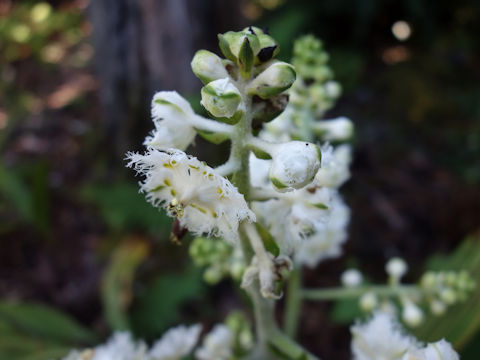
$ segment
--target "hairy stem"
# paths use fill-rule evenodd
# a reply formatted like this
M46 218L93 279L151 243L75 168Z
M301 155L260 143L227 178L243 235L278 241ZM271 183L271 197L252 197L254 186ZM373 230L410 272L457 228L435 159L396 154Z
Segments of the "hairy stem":
M294 268L290 274L288 281L288 286L286 295L286 299L284 317L284 330L288 336L295 338L296 336L300 315L301 305L301 297L300 293L301 289L301 280L302 274L301 267L297 266L299 267Z

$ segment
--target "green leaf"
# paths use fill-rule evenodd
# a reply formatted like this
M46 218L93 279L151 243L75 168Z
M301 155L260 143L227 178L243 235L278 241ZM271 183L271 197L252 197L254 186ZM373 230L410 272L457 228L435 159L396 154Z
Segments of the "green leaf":
M202 280L202 272L192 265L185 273L175 273L163 274L154 279L138 297L135 301L135 306L132 315L132 323L135 333L140 336L145 338L157 336L180 320L181 312L181 307L189 300L201 298L205 290L205 285Z
M264 245L265 249L269 252L275 257L276 257L280 254L280 250L273 237L265 227L264 227L259 223L255 223L255 224L257 231L261 238Z
M82 198L97 206L102 217L113 231L122 232L133 229L142 229L154 233L168 235L170 231L171 221L163 210L160 211L146 201L144 195L139 193L137 184L125 183L118 183L114 184L96 184L83 188L80 192Z
M264 151L258 148L252 147L251 149L255 156L259 159L269 160L272 159L271 155Z
M337 324L341 324L350 325L356 318L360 318L363 314L361 310L358 305L358 299L340 299L342 300L337 300L334 304L332 309L330 313L330 319Z
M3 330L6 331L8 326L12 329L34 336L62 343L71 343L88 344L94 342L96 337L93 333L79 324L72 318L68 315L55 309L44 305L27 303L15 303L0 301L0 321L4 322Z
M130 327L127 311L133 296L132 287L135 272L140 263L144 260L148 253L148 246L146 242L137 240L135 241L130 240L124 242L117 247L114 252L110 263L104 275L101 292L106 320L112 329L119 330L129 329Z
M8 170L1 165L0 166L0 191L8 200L16 210L26 221L34 221L34 215L32 194L30 190L26 185L21 177L14 171L10 169Z
M230 138L230 135L227 133L216 133L204 130L202 130L196 129L197 132L201 137L210 142L217 145L222 143Z

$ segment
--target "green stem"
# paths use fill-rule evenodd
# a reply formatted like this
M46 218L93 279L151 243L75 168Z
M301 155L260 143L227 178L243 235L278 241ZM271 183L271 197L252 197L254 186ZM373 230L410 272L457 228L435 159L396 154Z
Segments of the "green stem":
M353 298L359 297L368 292L372 292L380 296L392 296L412 294L420 294L420 289L415 285L398 285L394 286L388 285L373 285L371 286L365 286L350 288L343 287L318 289L305 289L299 294L303 299L310 300L333 300Z
M257 344L250 359L274 360L278 358L272 352L272 347L278 352L289 355L295 359L305 358L309 360L319 360L304 350L301 346L285 335L279 329L274 317L274 301L265 299L261 294L259 281L256 281L246 289L251 299L254 313L257 338ZM251 100L248 96L244 96L245 108L245 114L234 127L231 138L231 158L239 160L240 164L240 169L233 176L232 181L239 191L248 199L250 191L249 158L250 151L246 143L247 139L251 138L251 124L252 120L251 113ZM254 254L250 240L240 225L240 231L241 247L246 264L250 264ZM239 90L244 92L245 84L237 83Z
M284 329L285 333L293 338L297 337L296 336L298 326L298 322L300 318L301 304L301 295L300 297L302 273L300 265L291 271L288 281L288 285L286 297L286 301L284 317Z

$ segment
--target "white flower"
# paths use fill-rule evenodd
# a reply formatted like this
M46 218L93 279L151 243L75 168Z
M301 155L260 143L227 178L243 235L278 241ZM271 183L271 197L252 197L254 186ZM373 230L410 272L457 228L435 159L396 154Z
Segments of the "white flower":
M181 325L171 329L164 334L161 339L154 343L149 353L151 360L179 360L190 353L193 349L198 340L201 330L201 326L197 324L189 327Z
M270 182L268 173L271 164L271 160L258 159L253 153L250 153L249 161L250 175L250 181L252 186L257 187L270 187Z
M131 334L127 332L117 332L108 340L106 344L100 345L95 348L91 360L140 360L145 359L147 347L143 342L135 342L132 338Z
M321 153L319 148L315 144L301 141L293 141L280 144L273 149L272 156L272 161L269 173L270 179L277 191L283 192L302 188L311 182L321 165Z
M290 255L295 253L303 241L310 236L315 234L317 230L321 228L328 218L333 195L333 191L326 188L311 187L286 193L279 193L277 199L273 199L266 201L253 203L252 207L258 218L261 222L269 231L280 248L282 254Z
M409 351L419 349L421 345L414 337L405 334L401 328L399 323L389 314L381 312L375 312L373 316L365 323L357 323L350 329L353 337L351 346L354 360L400 360Z
M331 201L327 204L328 208L327 217L324 221L313 221L310 218L312 233L303 235L295 256L295 262L312 268L318 265L322 261L329 258L334 258L341 255L342 247L347 238L347 228L350 217L350 212L348 207L346 206L338 193L331 191ZM301 219L301 222L306 223L309 219ZM325 187L316 191L326 191Z
M287 106L287 108L276 118L270 122L263 124L263 130L259 133L259 137L267 141L274 142L286 142L292 140L291 135L295 132L295 128L291 120L295 113L292 107Z
M352 154L351 145L341 145L333 149L329 144L321 147L322 155L321 166L316 175L314 181L318 186L324 186L334 188L339 188L343 183L349 179L350 175L349 167L351 162Z
M146 138L144 145L154 148L159 149L176 148L184 150L193 142L196 134L194 127L189 122L191 118L196 116L187 100L174 91L162 91L156 93L152 100L152 116L156 129L152 134Z
M449 343L443 339L435 343L430 343L424 348L416 350L409 351L401 360L458 360L461 358L459 356L452 347L450 343Z
M222 324L215 326L211 332L205 336L201 347L196 350L195 355L196 359L201 360L229 360L232 356L232 350L234 338L231 330L226 326Z
M178 219L181 225L197 235L205 234L219 236L231 241L238 240L238 226L240 221L245 220L255 221L255 215L250 211L244 198L232 184L225 178L216 174L213 169L193 157L187 156L184 152L174 149L169 149L165 151L151 149L145 154L130 153L126 156L130 161L128 165L145 176L145 180L141 183L141 191L146 193L147 200L155 206L160 206L166 209L169 215Z
M342 273L341 277L341 281L344 287L357 287L361 285L363 281L363 276L361 272L356 269L347 269Z
M337 140L346 140L350 138L353 134L354 128L353 124L351 120L345 117L340 117L335 119L316 122L314 126L317 131L320 132L323 139L328 141Z

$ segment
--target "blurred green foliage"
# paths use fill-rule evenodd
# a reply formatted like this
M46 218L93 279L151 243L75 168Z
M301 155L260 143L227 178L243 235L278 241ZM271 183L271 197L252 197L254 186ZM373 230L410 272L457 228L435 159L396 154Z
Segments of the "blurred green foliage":
M1 301L0 306L0 358L12 360L47 360L64 356L73 346L83 346L95 343L97 337L89 330L80 325L68 315L60 311L44 305Z

